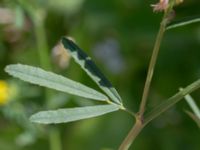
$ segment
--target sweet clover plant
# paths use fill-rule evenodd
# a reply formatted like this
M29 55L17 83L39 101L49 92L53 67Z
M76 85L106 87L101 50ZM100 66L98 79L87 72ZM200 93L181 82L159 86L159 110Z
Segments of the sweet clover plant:
M135 123L130 131L119 147L119 150L127 150L144 127L148 124L153 120L172 107L181 100L185 97L193 109L194 107L194 103L191 99L188 94L200 88L200 79L181 89L180 91L156 106L152 109L147 112L146 107L147 102L152 79L154 72L155 67L162 40L166 31L171 29L183 26L200 21L200 17L193 17L184 19L180 21L172 21L174 17L174 6L180 4L183 0L160 0L160 2L152 6L155 12L160 11L164 13L156 39L151 58L141 101L139 109L134 111L128 110L126 106L122 105L126 98L121 98L120 95L112 84L98 68L93 61L76 43L69 39L65 37L62 38L62 43L66 51L68 51L71 55L75 61L88 75L99 87L102 91L97 91L92 88L52 72L46 71L40 68L21 64L15 64L9 65L4 69L7 73L15 77L27 82L49 88L59 91L64 92L86 98L91 100L100 101L99 105L71 108L66 108L54 110L41 111L35 114L30 117L30 121L35 123L46 124L50 124L65 123L74 121L98 116L117 111L124 111L131 115L135 119ZM199 123L199 110L194 108L195 115L187 111L190 116Z

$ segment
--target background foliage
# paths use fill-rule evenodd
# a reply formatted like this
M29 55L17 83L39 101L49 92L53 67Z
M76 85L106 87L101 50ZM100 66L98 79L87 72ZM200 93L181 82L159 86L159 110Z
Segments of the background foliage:
M45 89L10 78L4 71L6 64L19 63L40 66L41 62L46 62L50 61L51 67L45 66L48 70L52 69L55 72L63 75L92 87L98 88L80 68L70 58L68 54L57 55L62 49L58 44L61 37L66 35L74 38L79 45L87 51L109 78L120 93L125 104L132 110L137 110L140 101L146 75L146 72L152 49L161 18L161 13L153 13L150 4L155 3L157 1L126 0L110 1L102 0L57 0L56 2L52 0L30 0L24 3L25 0L1 0L0 3L0 70L0 89L6 89L8 97L1 104L0 133L0 149L8 150L43 149L49 149L61 141L62 149L77 150L116 149L131 127L133 123L131 117L122 112L117 112L100 117L66 124L46 126L36 125L29 122L28 117L39 110L91 105L95 103L88 100L62 93L49 90L47 92L51 93L49 97L45 97ZM150 98L148 106L150 108L177 92L179 87L183 87L200 77L200 54L199 50L200 44L200 24L198 23L184 27L170 30L166 34L161 49L150 93ZM187 149L198 150L200 146L199 140L200 138L199 129L196 125L183 111L187 109L190 109L186 102L182 101L169 111L148 125L137 139L134 145L135 149L150 150L156 148L162 150L178 150ZM195 0L186 1L175 9L176 13L176 20L188 16L198 15L200 2ZM198 105L200 105L199 90L192 94ZM42 57L40 52L46 50L48 50L49 58Z

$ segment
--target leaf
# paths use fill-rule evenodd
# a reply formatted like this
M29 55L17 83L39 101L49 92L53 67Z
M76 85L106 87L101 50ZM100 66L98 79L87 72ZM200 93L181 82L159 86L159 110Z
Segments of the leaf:
M176 94L163 102L159 105L157 106L151 111L146 115L145 116L144 122L145 126L147 124L154 119L164 112L166 111L173 106L182 99L183 99L185 95L189 94L194 91L198 89L199 87L200 89L200 79L196 81L191 84Z
M182 19L178 21L173 22L166 26L168 27L166 28L167 30L179 27L188 25L194 23L200 22L200 16L196 16L194 17L190 17Z
M101 72L97 67L96 65L87 54L72 41L68 39L63 37L62 40L62 42L64 46L71 54L74 59L81 67L94 81L113 101L119 104L121 104L121 98L116 90L108 80Z
M188 94L184 97L188 104L191 108L196 116L200 119L200 110L195 102L192 97Z
M105 101L109 99L104 95L86 86L79 83L66 78L60 75L58 75L54 73L43 70L39 68L26 65L18 64L16 65L8 65L5 69L5 71L9 74L22 80L28 82L53 89L71 94L76 95L87 98L91 99Z
M189 111L185 111L197 124L200 129L200 110L194 100L191 96L191 95L188 94L184 97L188 104L191 108L193 110L194 114L193 113ZM182 90L181 88L180 90Z
M114 104L110 104L106 105L99 105L93 106L81 107L62 109L46 111L42 111L35 114L30 117L30 121L32 122L44 124L61 123L65 123L83 119L90 118L106 114L107 113L108 113L119 110L119 106L118 106Z

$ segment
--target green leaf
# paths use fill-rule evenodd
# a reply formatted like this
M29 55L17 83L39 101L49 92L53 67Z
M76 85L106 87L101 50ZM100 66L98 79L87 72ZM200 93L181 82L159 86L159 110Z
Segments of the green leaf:
M110 104L106 105L100 105L83 107L71 108L54 110L46 111L42 111L35 114L30 117L30 121L32 122L44 124L61 123L65 123L83 119L90 118L106 114L107 113L119 110L119 106L118 106L114 104Z
M191 96L192 95L188 94L184 97L188 104L191 108L194 113L193 115L193 113L189 111L185 111L197 124L200 129L200 110L194 100ZM182 90L182 89L183 88L179 89Z
M91 99L105 101L109 99L104 95L86 86L79 83L66 78L60 75L58 75L54 73L43 70L39 68L26 65L18 64L16 65L8 65L5 69L6 72L11 75L27 82L29 82L35 84L53 89L71 94L76 95L87 98Z
M200 89L200 79L196 81L191 84L176 94L163 102L159 105L157 106L151 111L146 115L145 116L144 123L145 125L149 123L150 121L154 119L167 110L173 106L182 99L183 99L185 95L189 94L194 91L198 89L199 87Z
M192 97L188 94L184 97L187 102L193 111L196 116L200 119L200 110L195 102Z
M97 67L96 65L87 54L72 41L66 38L62 38L62 42L64 46L70 53L74 59L81 67L94 81L113 101L119 104L121 104L121 98L116 90L108 80L101 72Z
M200 22L200 16L196 16L194 17L190 17L186 18L173 22L166 26L168 27L165 29L168 29L166 30L175 28L188 25L194 23Z

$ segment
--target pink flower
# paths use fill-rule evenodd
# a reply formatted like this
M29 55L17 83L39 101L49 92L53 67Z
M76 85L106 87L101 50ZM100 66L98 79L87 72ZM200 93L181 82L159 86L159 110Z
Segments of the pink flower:
M154 11L162 11L166 10L168 6L169 0L160 0L160 2L156 4L150 5L152 6Z

